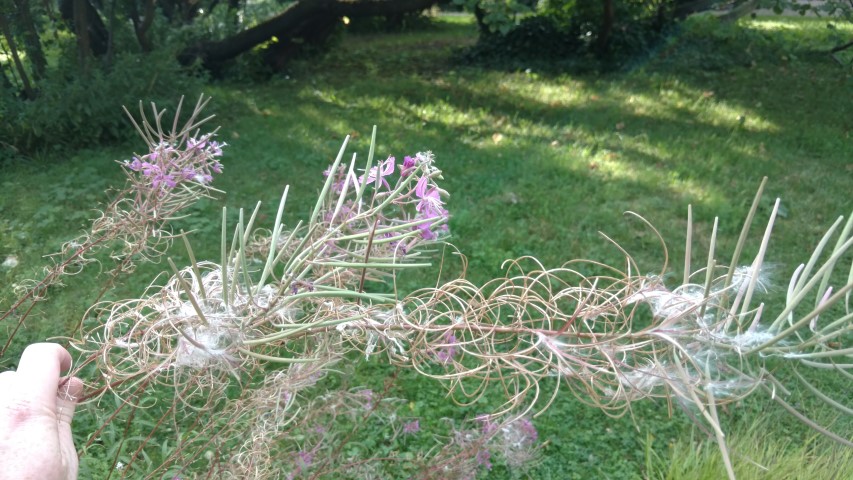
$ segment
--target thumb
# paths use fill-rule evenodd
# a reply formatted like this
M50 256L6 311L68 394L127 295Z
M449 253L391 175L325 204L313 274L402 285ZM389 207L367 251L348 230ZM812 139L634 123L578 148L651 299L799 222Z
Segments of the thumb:
M83 383L78 377L67 377L61 381L57 391L56 402L57 429L61 460L66 480L76 480L78 475L79 462L71 430L71 424L77 404L77 400L82 395Z
M70 377L62 380L57 391L56 410L57 420L66 426L70 426L77 404L77 399L81 396L83 389L83 383L78 377Z

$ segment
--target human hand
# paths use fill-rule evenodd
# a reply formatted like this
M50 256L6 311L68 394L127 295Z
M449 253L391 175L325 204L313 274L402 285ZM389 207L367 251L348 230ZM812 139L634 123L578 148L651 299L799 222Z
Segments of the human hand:
M69 353L61 346L50 342L29 345L22 354L17 370L0 373L0 480L73 480L77 479L78 459L72 437L70 425L78 398L82 392L82 381L77 378L60 379L60 373L70 368L72 359Z

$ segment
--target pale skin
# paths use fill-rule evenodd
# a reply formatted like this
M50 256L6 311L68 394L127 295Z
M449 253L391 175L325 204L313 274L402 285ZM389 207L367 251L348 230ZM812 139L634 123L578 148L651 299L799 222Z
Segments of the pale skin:
M72 360L70 354L61 346L51 343L41 343L28 346L21 357L17 370L0 372L0 480L77 480L78 459L72 437L70 424L74 413L77 398L81 395L83 386L79 378L62 378L61 373L70 369Z

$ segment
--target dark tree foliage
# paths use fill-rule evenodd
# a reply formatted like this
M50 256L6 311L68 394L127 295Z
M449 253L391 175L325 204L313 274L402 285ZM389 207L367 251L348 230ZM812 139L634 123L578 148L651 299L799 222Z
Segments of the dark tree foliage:
M668 27L674 23L676 2L669 0L601 0L594 2L581 2L574 0L550 0L534 14L526 17L510 29L490 29L482 34L477 44L462 56L466 61L489 65L497 68L518 69L533 68L537 70L597 70L618 68L637 56L652 49L665 35Z
M695 12L715 7L719 0L269 0L265 17L246 21L246 9L258 7L243 0L59 0L55 1L0 0L0 79L0 110L8 120L0 124L0 153L10 144L14 150L27 150L47 139L78 143L83 123L92 138L102 139L114 137L117 125L103 123L122 103L134 103L139 98L154 100L160 82L191 83L187 71L218 74L227 71L238 57L252 51L264 72L285 69L293 58L328 42L345 16L353 19L382 17L391 24L434 5L451 1L473 13L480 27L480 41L464 56L469 61L509 68L602 70L622 67L654 48L671 26ZM723 22L748 13L757 7L816 12L853 20L851 0L828 0L816 6L803 0L734 0L730 14L722 16ZM849 38L843 38L829 53L836 56L853 45ZM175 88L163 87L164 92L174 92ZM68 102L66 106L47 102Z
M183 63L189 63L200 59L205 67L215 69L225 62L275 37L279 39L278 45L272 48L267 56L268 62L274 66L281 66L293 57L301 45L321 43L330 35L336 22L343 16L352 18L400 14L423 10L435 4L436 0L306 0L293 2L278 15L260 24L221 41L201 41L183 51L180 58Z
M853 3L849 0L829 0L818 2L803 0L612 0L542 0L537 9L531 9L525 0L454 0L475 13L481 32L478 44L463 55L465 61L501 68L520 69L534 67L539 70L607 70L629 65L652 52L678 23L693 14L716 8L724 9L716 18L722 22L730 22L749 14L759 8L771 9L777 13L812 13L836 21L853 21ZM828 51L840 63L838 53L853 46L849 39L843 39ZM529 13L519 17L518 12Z
M238 56L262 46L260 58L269 70L281 69L306 47L326 42L345 16L352 18L379 16L396 18L431 7L437 0L304 0L272 2L266 7L279 6L265 21L254 21L242 28L240 19L246 7L241 0L58 0L57 4L27 0L0 0L0 51L8 61L0 62L0 111L5 119L0 125L0 158L48 146L83 145L119 137L124 130L119 113L122 105L135 105L141 98L167 106L177 101L176 92L191 94L197 88L199 67L215 73ZM49 66L44 50L46 44L59 59Z

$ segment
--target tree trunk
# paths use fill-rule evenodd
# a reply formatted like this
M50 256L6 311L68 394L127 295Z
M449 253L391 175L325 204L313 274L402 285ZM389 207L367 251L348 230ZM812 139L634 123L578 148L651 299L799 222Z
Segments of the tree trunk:
M135 0L132 2L131 15L131 19L134 26L134 30L140 47L143 52L149 52L154 48L151 40L147 34L153 24L155 9L155 0L144 0L144 7L143 16L141 19L137 10Z
M718 3L719 3L719 0L675 0L674 2L673 17L677 20L683 20L692 14L708 10Z
M205 11L209 11L217 4L219 0L214 0L209 4L203 3L202 0L158 0L157 5L161 10L166 18L174 25L188 25L192 23L198 15L199 8L203 8Z
M292 4L278 15L254 27L221 41L199 43L184 50L178 57L183 64L190 64L199 59L207 69L216 70L225 62L276 36L281 43L308 34L308 25L322 26L332 24L343 15L352 18L397 14L420 11L433 5L438 0L301 0ZM297 48L294 44L293 51L284 56L291 59Z
M33 18L29 0L15 0L15 4L17 9L17 26L21 35L27 56L32 66L34 79L37 80L44 77L47 63Z
M89 0L60 0L59 5L60 14L62 19L70 24L74 32L78 37L78 43L81 33L80 28L85 29L85 34L88 38L89 48L94 56L101 56L107 53L109 46L109 32L95 7L91 4ZM80 17L85 19L85 24L79 27L77 26L75 8L78 3L86 15Z
M837 54L840 52L852 47L853 47L853 41L851 41L846 43L838 45L829 50L831 57L838 63L842 66L846 66L842 60ZM853 63L853 61L850 62Z
M598 37L596 48L598 51L599 55L604 55L608 52L610 40L615 20L615 13L613 0L603 0L603 9L601 27Z
M117 0L110 0L108 16L108 25L107 50L105 54L105 62L108 67L112 66L114 60L115 44L114 46L116 26L117 25L116 4Z
M85 0L73 0L73 18L77 39L79 64L81 69L84 74L88 73L88 65L91 54L91 46L88 25L89 24L86 5L88 2Z
M757 8L758 0L747 0L739 4L735 4L730 11L720 17L720 21L725 22L733 22L744 16L745 16L753 12Z
M478 26L479 32L480 37L487 37L491 32L488 26L485 22L486 11L482 7L478 1L474 8L474 15Z
M313 17L297 28L292 31L288 38L279 39L279 41L268 48L264 56L264 62L275 71L280 71L292 60L299 55L303 45L307 44L314 45L319 45L326 41L333 32L339 22L338 18L320 16Z
M15 40L4 12L0 12L0 32L6 39L7 44L20 78L24 94L26 98L31 99L35 98L35 92L29 80L29 78L17 50Z
M5 68L1 62L0 65L0 87L7 90L12 91L14 90L14 86L7 76Z

